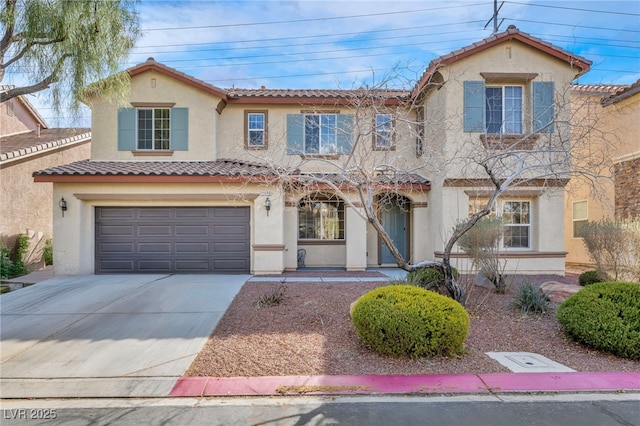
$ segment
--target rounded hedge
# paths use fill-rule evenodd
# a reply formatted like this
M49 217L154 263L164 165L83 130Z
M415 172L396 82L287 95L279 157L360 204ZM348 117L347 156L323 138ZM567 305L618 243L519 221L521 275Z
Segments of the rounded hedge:
M353 304L351 313L352 321L360 338L364 344L378 352L396 355L423 356L452 355L464 352L463 343L468 334L470 321L468 314L464 307L454 300L434 292L411 285L392 285L375 289L365 294Z
M634 360L640 360L640 284L625 282L604 282L589 285L564 301L558 308L557 317L566 334L575 340L593 348Z

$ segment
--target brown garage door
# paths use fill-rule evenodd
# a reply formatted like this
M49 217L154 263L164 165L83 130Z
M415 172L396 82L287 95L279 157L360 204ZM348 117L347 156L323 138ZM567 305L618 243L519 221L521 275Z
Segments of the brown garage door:
M182 208L170 207L164 208L124 207L96 207L95 251L96 261L96 273L174 273L249 272L250 266L249 207L186 207Z

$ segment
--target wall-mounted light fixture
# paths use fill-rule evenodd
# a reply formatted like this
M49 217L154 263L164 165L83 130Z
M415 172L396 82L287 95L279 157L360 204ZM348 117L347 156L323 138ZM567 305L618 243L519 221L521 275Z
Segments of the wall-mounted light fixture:
M265 209L267 213L267 216L269 216L269 212L271 208L271 202L269 198L266 198L265 203Z
M64 212L67 211L67 203L63 196L59 202L59 206L61 209L62 213L62 217L64 217Z

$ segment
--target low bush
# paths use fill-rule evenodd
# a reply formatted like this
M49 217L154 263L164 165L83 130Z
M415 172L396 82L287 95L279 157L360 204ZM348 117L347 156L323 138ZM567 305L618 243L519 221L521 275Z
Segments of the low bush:
M280 286L280 287L270 292L261 295L256 303L257 307L264 308L278 306L283 302L287 288L284 286Z
M351 314L352 321L362 342L377 352L396 355L408 355L413 357L443 355L453 355L464 352L463 343L468 334L470 321L467 311L459 303L448 297L411 285L392 285L378 288L365 294L354 303Z
M549 303L548 297L540 287L532 284L531 282L524 282L518 286L518 289L516 294L514 303L516 307L520 308L522 313L546 313L548 309Z
M418 269L407 274L406 280L407 282L418 286L428 290L438 291L444 287L445 283L444 273L440 269L432 267L427 267ZM451 267L453 275L455 279L459 279L459 272L455 267Z
M10 250L6 247L0 245L0 279L6 279L10 278L13 268L13 263L10 258Z
M604 282L589 285L563 302L558 308L557 317L566 334L575 340L593 348L617 355L629 359L640 360L640 284L625 282Z
M601 272L594 270L589 270L591 271L586 271L579 275L579 285L583 286L606 281L606 279Z
M45 266L52 265L53 265L53 250L52 241L51 239L47 239L43 250L43 259Z

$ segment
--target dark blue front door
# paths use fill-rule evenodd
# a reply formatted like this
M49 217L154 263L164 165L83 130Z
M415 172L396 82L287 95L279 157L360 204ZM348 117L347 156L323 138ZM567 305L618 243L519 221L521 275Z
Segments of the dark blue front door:
M407 260L408 250L408 240L407 236L408 218L408 211L400 206L398 202L389 202L382 207L380 217L384 228L389 235L396 248L397 248L403 259ZM395 264L396 262L385 242L381 242L380 253L380 264Z

